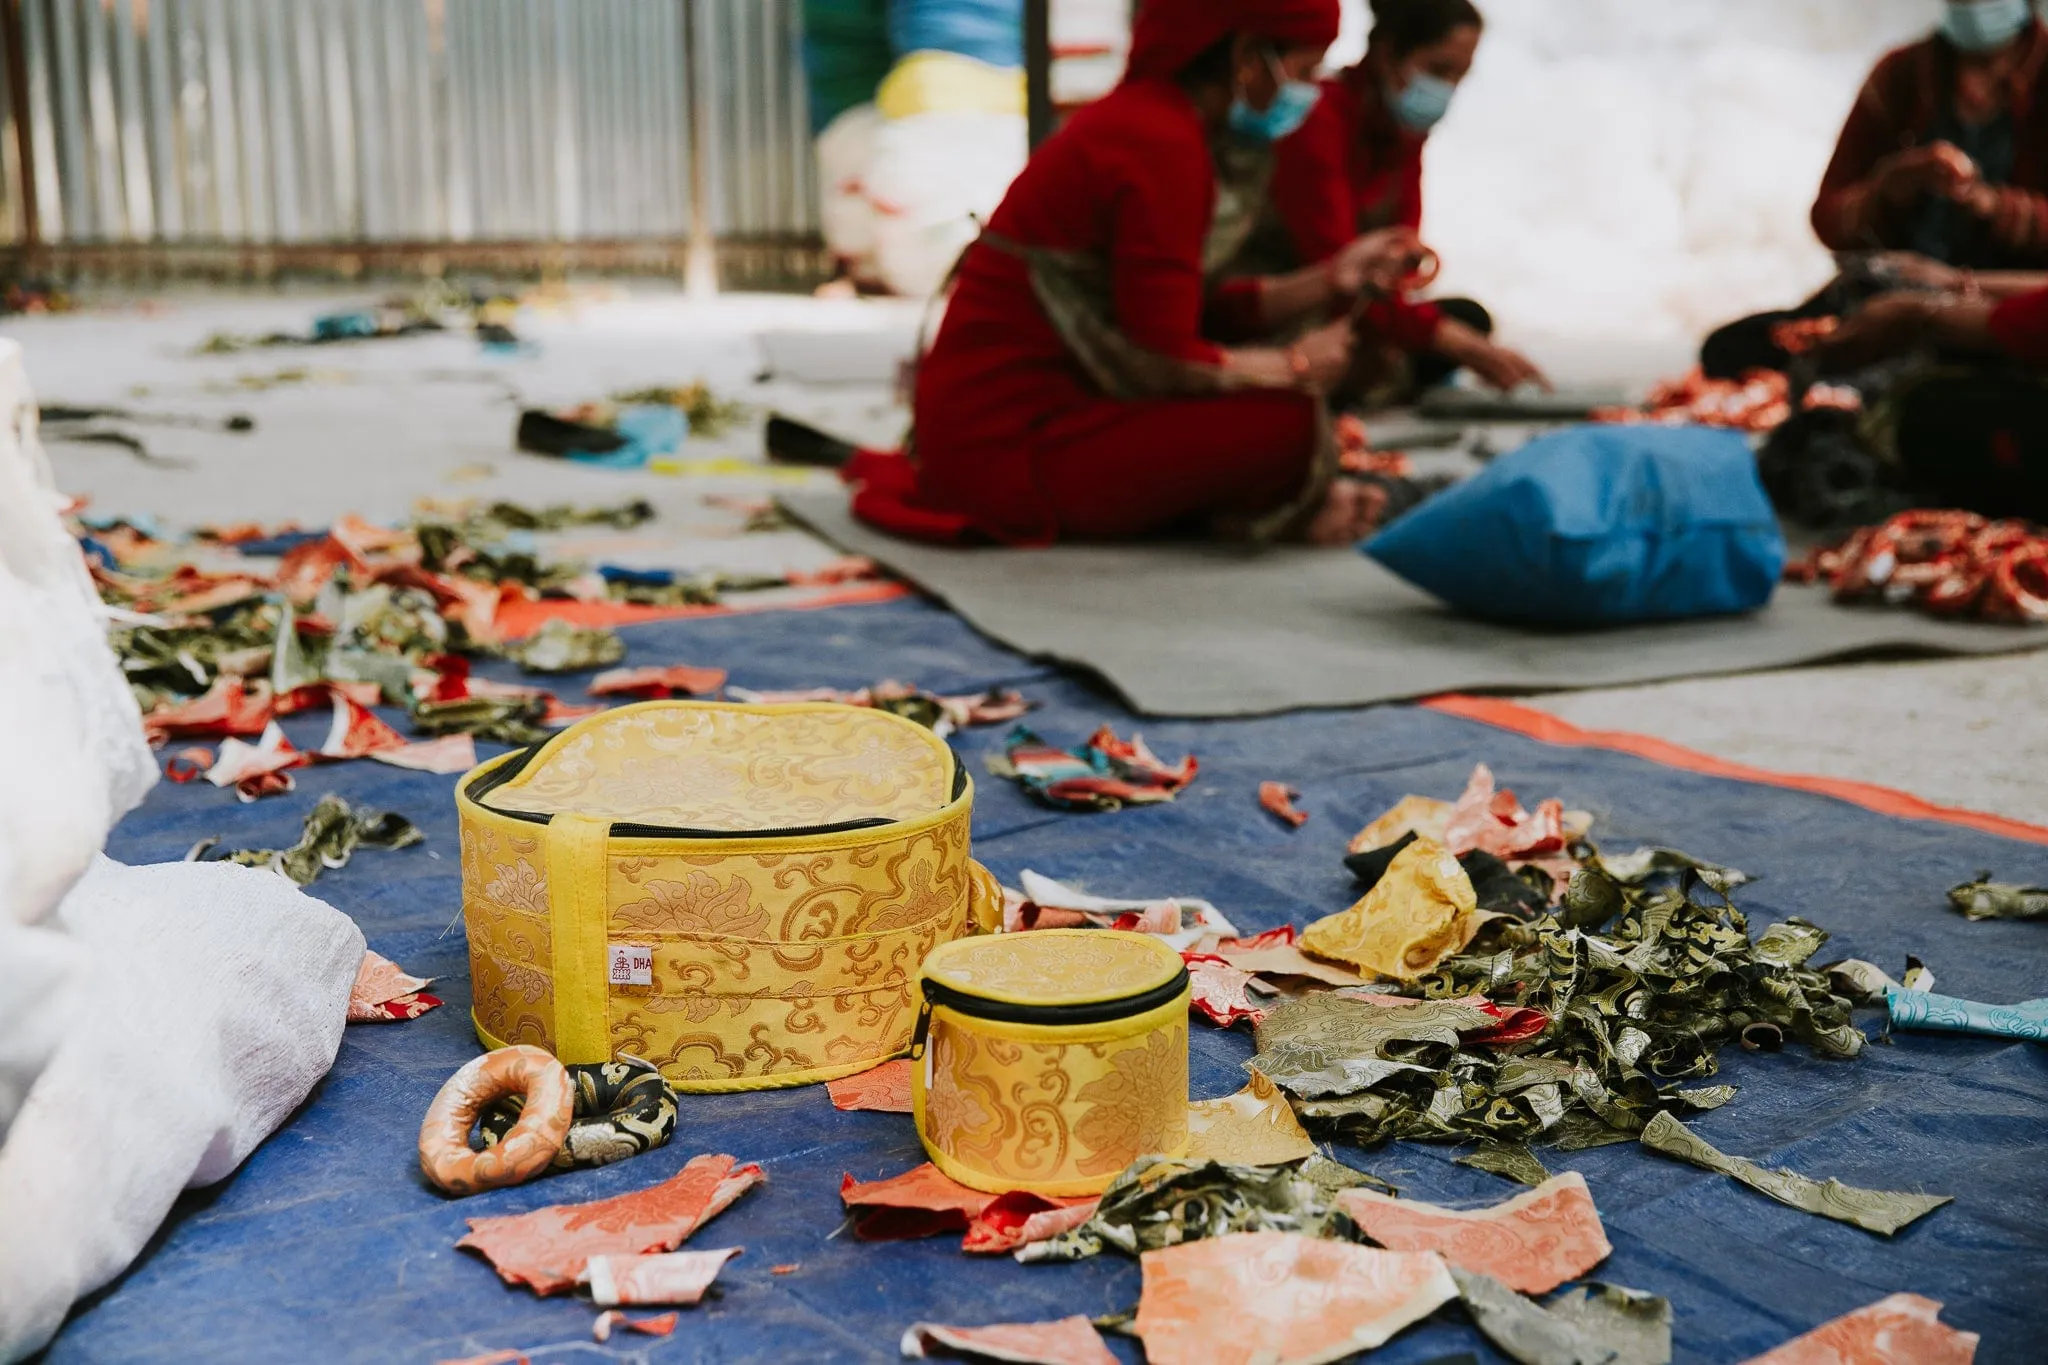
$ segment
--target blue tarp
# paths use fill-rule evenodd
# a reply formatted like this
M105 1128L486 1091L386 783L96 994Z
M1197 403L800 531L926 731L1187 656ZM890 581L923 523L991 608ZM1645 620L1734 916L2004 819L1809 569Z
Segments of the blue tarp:
M893 1176L922 1160L907 1116L835 1112L821 1088L685 1100L674 1143L637 1160L453 1202L426 1189L415 1168L417 1123L443 1079L478 1050L469 1025L452 780L357 762L301 772L296 794L243 807L212 787L163 785L117 832L110 852L130 863L177 858L198 838L226 833L238 844L284 845L322 791L404 811L427 831L423 847L362 855L313 890L358 919L375 949L436 982L448 1006L410 1023L350 1027L334 1070L301 1111L227 1182L186 1197L132 1272L80 1310L49 1352L50 1362L243 1361L428 1362L500 1348L582 1342L572 1353L665 1361L889 1360L912 1320L969 1324L1117 1313L1136 1304L1140 1271L1114 1252L1071 1267L963 1257L956 1237L868 1246L840 1232L839 1178ZM1009 782L978 776L977 854L1006 881L1026 867L1109 894L1191 894L1213 899L1246 931L1311 920L1353 899L1341 858L1347 836L1406 792L1453 797L1481 759L1518 792L1593 811L1610 843L1666 842L1758 876L1738 897L1756 925L1800 914L1835 932L1822 957L1860 955L1895 971L1910 952L1933 966L1942 991L1994 1002L2048 995L2048 924L1967 923L1945 906L1944 889L1989 867L2006 879L2048 882L2048 849L1936 824L1888 819L1824 797L1694 775L1613 753L1554 747L1426 710L1395 707L1228 722L1149 722L1144 737L1166 758L1197 752L1203 772L1177 803L1107 815L1058 814L1030 804ZM1957 1201L1889 1240L1780 1206L1723 1178L1622 1146L1545 1159L1587 1176L1616 1249L1598 1277L1672 1299L1678 1362L1735 1362L1885 1294L1908 1289L1947 1302L1946 1320L1984 1335L1984 1364L2038 1359L2048 1311L2039 1283L2048 1259L2048 1050L1956 1035L1913 1034L1841 1063L1805 1054L1725 1055L1723 1075L1741 1094L1694 1126L1723 1150L1858 1184L1953 1193ZM697 1235L692 1246L747 1249L671 1339L589 1344L590 1305L506 1288L482 1260L453 1248L469 1217L600 1197L653 1184L702 1151L763 1162L770 1180ZM817 613L720 618L632 629L632 661L724 665L740 687L855 686L894 676L946 692L1012 682L1046 704L1031 723L1052 742L1078 742L1099 722L1134 723L1108 696L990 646L942 610L906 602ZM1424 1199L1482 1204L1518 1188L1450 1161L1458 1149L1400 1144L1338 1154ZM1499 1361L1452 1305L1371 1356L1404 1365L1467 1349ZM1192 1078L1198 1099L1239 1089L1250 1037L1196 1026ZM1257 809L1255 787L1266 778L1299 786L1310 823L1291 832ZM1003 737L997 728L958 738L972 772Z

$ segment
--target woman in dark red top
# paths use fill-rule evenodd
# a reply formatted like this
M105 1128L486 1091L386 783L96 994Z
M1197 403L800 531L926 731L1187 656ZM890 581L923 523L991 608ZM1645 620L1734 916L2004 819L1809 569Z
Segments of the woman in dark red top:
M1408 255L1385 242L1342 252L1333 267L1209 291L1206 272L1220 195L1209 144L1227 123L1270 128L1302 93L1338 26L1338 0L1145 0L1125 81L1040 147L961 264L942 328L919 373L910 459L864 457L849 468L856 514L889 531L931 539L989 538L1008 543L1131 538L1173 529L1262 530L1338 543L1356 538L1366 501L1320 472L1321 391L1345 372L1352 340L1343 322L1317 328L1288 349L1220 344L1329 307L1371 274L1398 275Z
M1374 26L1364 61L1323 83L1323 98L1300 131L1279 143L1271 195L1274 214L1285 229L1294 262L1319 262L1333 257L1360 234L1395 226L1419 231L1423 215L1423 158L1427 139L1472 66L1483 31L1483 18L1470 0L1373 0ZM1369 335L1418 356L1417 373L1426 381L1463 366L1502 390L1543 379L1533 362L1491 341L1491 318L1470 300L1413 303L1396 297L1372 308L1365 318Z

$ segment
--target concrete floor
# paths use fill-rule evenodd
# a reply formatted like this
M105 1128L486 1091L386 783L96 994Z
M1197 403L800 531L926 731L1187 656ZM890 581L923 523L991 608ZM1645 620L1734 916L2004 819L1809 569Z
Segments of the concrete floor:
M914 305L756 296L693 304L664 289L587 290L562 305L524 310L518 328L531 345L517 357L487 357L468 336L453 335L359 345L194 357L191 350L211 331L305 330L314 314L367 296L184 294L68 316L5 319L0 334L21 341L41 401L214 416L249 413L258 429L245 435L138 426L166 463L145 463L114 447L53 444L50 452L66 490L89 495L96 511L154 515L170 526L243 520L321 522L341 512L398 518L424 497L604 502L647 496L662 513L644 532L580 547L618 563L742 571L808 567L832 552L798 532L742 536L737 513L705 504L706 494L766 492L780 480L820 477L762 467L758 419L717 440L691 442L683 455L702 464L686 477L594 470L515 453L510 438L519 405L575 402L629 386L705 379L724 394L807 418L864 441L893 441L905 422L889 382L918 325ZM1581 726L1642 732L1757 767L1878 782L1936 801L2048 825L2048 652L1989 659L1840 666L1529 698L1530 703ZM1545 355L1540 338L1524 339L1565 380L1645 382L1679 358L1608 351ZM288 367L310 371L296 383L266 383Z

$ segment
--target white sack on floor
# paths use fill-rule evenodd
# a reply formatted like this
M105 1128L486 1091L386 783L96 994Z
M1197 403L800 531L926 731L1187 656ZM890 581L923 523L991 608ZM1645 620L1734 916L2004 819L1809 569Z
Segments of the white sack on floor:
M835 118L817 137L821 228L828 249L853 279L863 284L879 283L874 251L876 211L866 192L866 176L873 158L875 139L886 121L874 104L870 103L850 107Z
M22 1106L0 1155L0 1362L17 1361L48 1341L75 1300L116 1278L146 1244L182 1190L222 1180L303 1101L334 1061L344 1028L348 997L366 945L352 921L272 872L213 862L130 868L100 858L64 901L55 918L89 964L68 1033Z
M76 951L45 921L98 853L113 822L139 802L156 778L155 761L143 740L138 707L105 640L100 605L76 543L59 522L60 499L36 432L37 406L26 379L19 343L0 339L0 712L9 738L8 773L0 782L0 1141L4 1141L10 1120L64 1030L63 987L78 965Z
M1882 52L1932 31L1942 9L1937 0L1480 0L1490 26L1476 65L1428 150L1425 234L1445 258L1439 293L1471 295L1492 309L1508 334L1612 342L1699 335L1736 315L1799 302L1830 277L1832 261L1813 236L1807 217L1825 166L1860 85ZM1346 32L1332 60L1348 66L1364 47L1365 0L1346 0Z
M868 196L876 211L874 246L879 273L889 288L900 294L922 297L935 292L962 251L979 234L975 219L987 221L1026 161L1028 137L1025 118L1006 114L930 113L886 121L876 133L873 154L865 179Z

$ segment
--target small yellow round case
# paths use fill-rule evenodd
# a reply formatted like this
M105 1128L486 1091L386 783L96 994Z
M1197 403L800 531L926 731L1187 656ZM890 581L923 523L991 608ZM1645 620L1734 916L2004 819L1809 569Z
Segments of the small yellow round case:
M946 1175L973 1188L993 1192L1026 1191L1057 1197L1098 1194L1139 1155L1181 1155L1188 1143L1188 972L1175 949L1149 935L1090 929L1034 931L968 939L940 946L926 959L919 981L923 1005L912 1049L913 1099L917 1129L929 1157Z
M612 709L573 725L542 745L485 762L456 787L476 1030L487 1047L533 1042L576 1064L629 1055L653 1062L679 1091L732 1091L796 1085L856 1073L905 1051L917 1019L916 972L933 948L1000 921L1001 888L968 854L972 785L945 741L920 726L880 711L826 704L751 706L662 700Z

